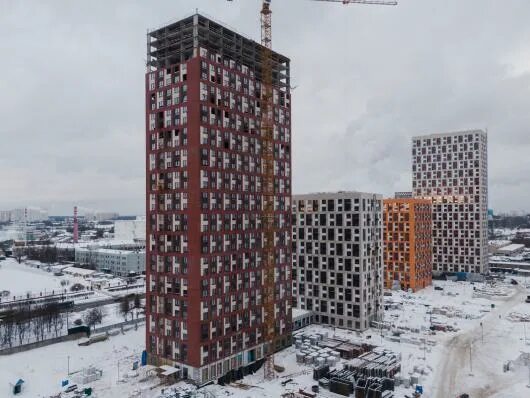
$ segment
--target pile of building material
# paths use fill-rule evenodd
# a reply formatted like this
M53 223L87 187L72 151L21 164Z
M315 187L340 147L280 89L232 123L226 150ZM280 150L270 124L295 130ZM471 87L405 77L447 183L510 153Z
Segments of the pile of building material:
M352 342L348 340L328 337L326 333L317 333L315 334L298 334L294 336L296 351L296 359L298 363L303 363L307 365L321 366L324 365L335 366L338 362L340 358L347 359L355 358L362 354L371 350L374 347L368 344Z
M368 377L346 367L341 370L329 370L329 366L325 366L314 369L313 379L318 380L319 386L328 389L334 393L345 396L349 396L352 394L359 398L389 398L393 397L394 383L393 379L382 377Z
M350 361L345 366L346 369L350 370L362 375L370 377L393 378L395 374L399 372L401 368L401 355L382 349L378 349L371 352L366 353Z
M512 312L505 318L512 322L530 322L530 314L525 314L516 312Z
M513 293L512 289L506 286L498 285L485 286L480 287L475 287L473 293L473 298L484 298L492 300L499 299L504 299L509 297Z
M80 372L75 374L72 378L76 383L81 384L85 384L93 382L98 380L101 379L103 373L102 370L96 368L92 366L85 368Z
M483 317L483 314L480 315L476 314L467 313L463 311L452 306L444 306L440 307L432 307L432 314L437 315L442 315L450 318L473 319L477 319ZM467 304L464 301L463 304Z
M184 387L176 387L164 388L161 393L157 398L190 398L197 397L196 389L190 386Z
M320 348L317 346L302 346L301 350L296 353L296 357L297 363L301 363L308 365L320 366L324 365L335 366L338 362L340 357L339 353L328 348Z
M431 339L423 338L425 337L407 336L403 335L398 338L397 342L404 343L419 346L427 346L431 347L436 345L436 341ZM391 340L390 338L386 338L392 341L397 341L395 340Z

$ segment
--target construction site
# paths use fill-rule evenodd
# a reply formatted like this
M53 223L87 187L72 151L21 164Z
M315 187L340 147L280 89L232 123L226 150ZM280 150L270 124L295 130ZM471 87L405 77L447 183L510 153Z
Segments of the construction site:
M273 15L282 12L282 1L255 0L261 40L253 40L200 11L147 31L144 81L145 109L145 235L145 253L128 262L124 253L101 247L96 258L91 248L76 248L75 259L80 267L47 267L46 275L37 261L35 271L3 256L5 276L0 306L10 311L11 320L0 325L0 395L45 398L279 398L424 398L477 397L510 398L526 396L529 384L530 344L526 328L530 321L529 286L521 276L489 275L485 242L473 229L487 209L482 200L487 194L486 133L476 130L416 138L413 144L415 179L422 179L438 147L447 163L446 148L463 148L459 164L481 152L473 163L482 195L470 208L467 186L456 188L450 199L427 192L427 183L417 185L423 199L408 197L384 202L381 194L346 191L293 195L293 113L295 64L273 47ZM46 337L45 316L29 330L15 315L26 305L56 300L56 290L71 282L81 284L84 293L64 292L66 328L60 311L54 336L50 319ZM398 1L372 0L306 0L307 6L388 8L391 13ZM74 247L82 241L77 205L73 214L71 239ZM437 229L440 271L433 280L433 224ZM105 307L110 313L106 321L90 318L88 309ZM34 286L11 286L22 272L33 275ZM476 244L447 236L448 224L456 235L463 230ZM437 221L433 220L431 204L439 201ZM233 7L244 0L225 0L225 7ZM445 180L438 185L450 191L452 185ZM69 316L80 322L71 330ZM137 267L144 260L145 278ZM442 215L451 209L451 221ZM110 276L96 272L96 265Z
M199 385L251 371L255 363L263 363L266 380L275 378L274 353L291 345L291 291L292 285L291 217L292 153L290 60L272 50L272 1L264 0L261 9L261 45L198 13L149 32L147 37L146 108L146 142L147 282L146 305L147 329L146 344L149 364L178 367L180 377L194 381ZM344 1L343 4L396 5L393 1L359 1ZM372 256L378 256L378 248L372 244Z

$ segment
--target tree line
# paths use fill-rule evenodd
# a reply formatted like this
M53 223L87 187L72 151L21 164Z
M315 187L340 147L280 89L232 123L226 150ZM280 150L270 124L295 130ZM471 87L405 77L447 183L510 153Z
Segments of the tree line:
M0 320L0 349L7 348L12 348L13 346L42 341L51 337L59 337L62 333L64 326L64 314L62 313L58 303L47 303L47 304L36 306L29 304L24 304L12 310L2 313Z

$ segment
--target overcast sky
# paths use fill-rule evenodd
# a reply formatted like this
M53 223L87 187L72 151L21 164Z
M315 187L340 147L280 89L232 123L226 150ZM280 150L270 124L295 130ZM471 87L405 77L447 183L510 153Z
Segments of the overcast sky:
M330 190L356 190L386 194L411 189L410 143L413 135L476 128L489 130L489 176L490 207L497 211L530 210L530 0L401 0L398 7L332 4L303 0L274 0L273 47L291 58L293 93L293 173L294 193ZM194 0L138 1L0 0L0 210L15 206L38 205L48 208L51 214L69 214L74 203L84 207L130 214L144 213L144 87L146 31L199 11L255 39L259 39L259 0Z

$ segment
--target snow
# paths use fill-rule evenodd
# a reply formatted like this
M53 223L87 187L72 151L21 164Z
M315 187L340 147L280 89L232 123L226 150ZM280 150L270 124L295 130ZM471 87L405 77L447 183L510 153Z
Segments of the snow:
M393 292L385 298L386 309L384 322L390 329L370 329L362 333L312 324L296 332L310 333L325 332L331 337L335 336L356 343L370 343L401 354L402 364L401 378L417 377L425 392L422 398L449 398L466 392L473 397L513 398L527 396L528 369L517 360L523 352L530 352L530 346L525 343L525 330L530 335L530 324L518 321L530 314L530 305L523 301L530 292L523 286L500 282L490 286L480 283L434 281L434 285L444 289L436 290L431 286L417 293ZM144 326L137 331L129 331L124 335L111 336L109 340L86 347L78 347L76 342L67 342L8 356L0 356L0 369L10 368L9 372L0 371L0 397L9 381L19 378L26 380L24 397L46 397L61 390L59 382L67 376L67 361L70 356L70 368L77 371L92 364L103 371L103 378L90 384L98 398L129 397L134 391L147 390L145 397L158 397L161 389L148 390L157 380L139 381L141 376L118 382L118 365L120 369L120 379L131 372L133 362L138 361L145 344ZM312 379L312 366L296 364L296 350L294 346L275 354L275 362L286 369L273 381L263 381L263 371L247 376L237 384L226 386L210 385L200 391L211 392L219 397L228 395L234 398L262 397L278 397L285 393L302 389L309 391L316 382ZM123 321L116 304L105 306L104 324ZM395 398L411 396L412 388L396 387ZM454 331L430 331L431 324L440 327L450 326ZM512 370L503 373L503 364L513 360ZM475 297L478 290L489 292L489 298ZM339 397L321 389L320 397ZM290 378L294 380L284 386L280 383ZM470 350L473 370L471 374Z
M0 262L0 291L10 291L10 297L24 295L28 292L38 293L43 292L51 293L52 289L58 292L64 290L60 283L62 278L58 277L41 269L29 267L24 264L19 264L14 258L8 258L4 261Z
M300 308L292 308L292 316L294 320L295 318L307 315L311 313L311 311L299 309Z
M103 376L100 380L90 383L99 398L128 397L136 383L118 383L118 371L121 379L126 372L131 371L134 360L139 362L144 343L144 332L142 327L137 331L130 331L125 334L112 337L109 340L85 347L77 346L78 341L70 341L8 356L0 356L0 396L8 396L8 383L17 378L23 378L26 382L22 396L34 398L48 397L61 391L61 381L68 378L68 361L70 368L70 372L77 372L91 365L103 371ZM3 370L10 369L9 373Z

